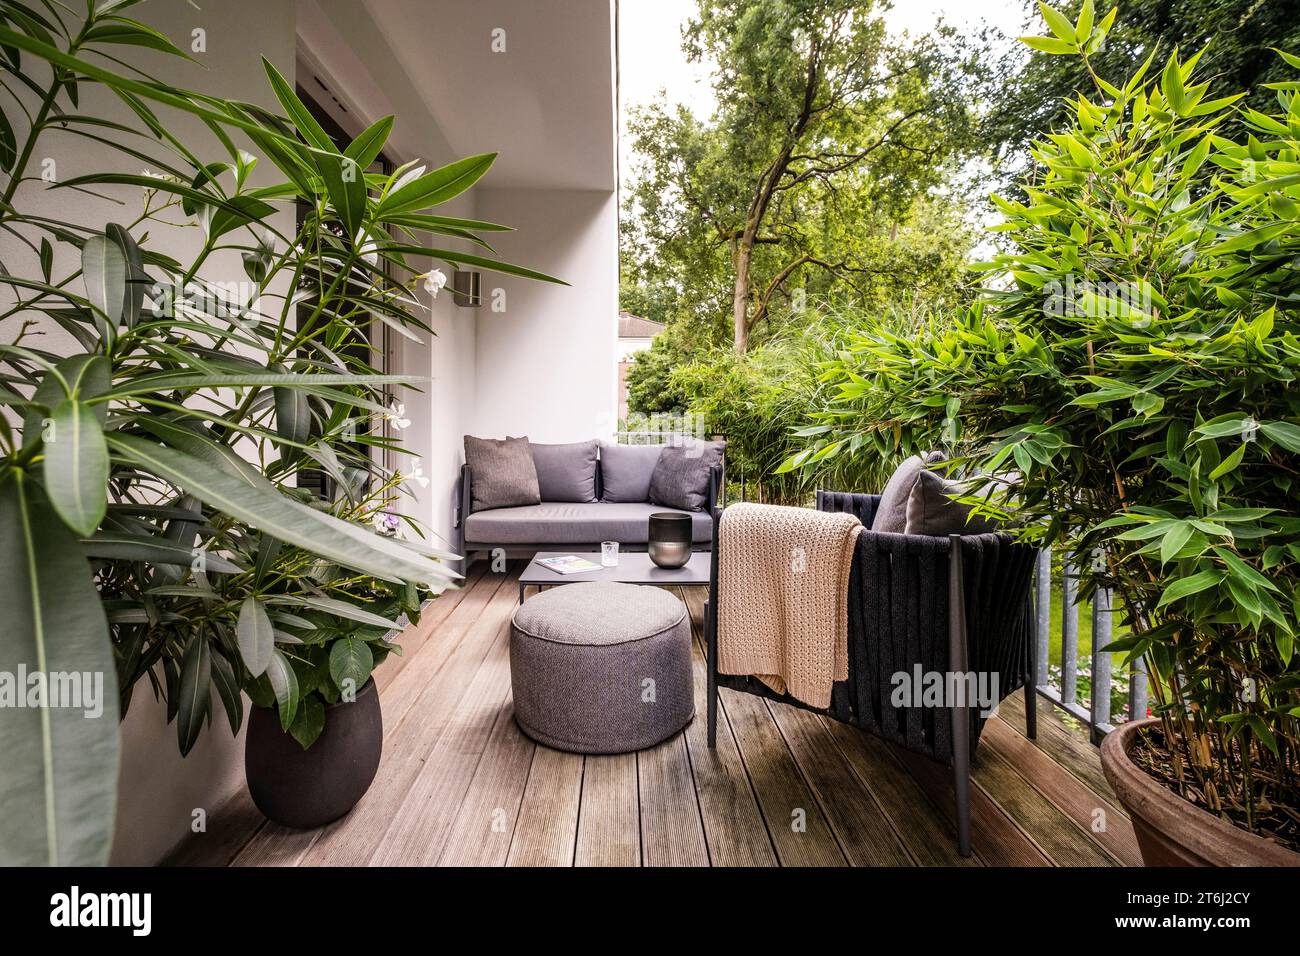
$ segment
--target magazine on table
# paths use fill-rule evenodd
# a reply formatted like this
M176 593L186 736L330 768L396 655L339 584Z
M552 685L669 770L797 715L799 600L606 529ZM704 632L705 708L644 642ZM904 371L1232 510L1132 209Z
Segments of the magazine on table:
M601 565L576 555L566 555L550 557L538 558L537 563L555 572L562 574L570 574L587 572L601 569Z

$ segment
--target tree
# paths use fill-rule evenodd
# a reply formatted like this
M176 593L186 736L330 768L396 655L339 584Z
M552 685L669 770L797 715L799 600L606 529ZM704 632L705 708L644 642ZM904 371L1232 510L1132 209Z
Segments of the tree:
M1267 113L1276 106L1275 93L1264 84L1284 79L1286 65L1270 48L1300 49L1300 4L1278 0L1139 0L1122 4L1103 47L1089 57L1092 68L1101 76L1125 76L1136 71L1155 47L1165 58L1177 49L1184 55L1192 55L1209 44L1198 66L1210 84L1209 97L1247 93L1242 105ZM1026 170L1023 160L1032 141L1070 122L1068 100L1093 89L1093 81L1082 61L1039 49L1026 56L1018 50L1008 55L999 69L1005 80L983 123L983 137L988 143L1004 189L1012 193ZM1083 0L1065 0L1057 5L1063 14L1077 21ZM1094 15L1099 22L1116 6L1109 0L1099 0ZM1037 19L1037 0L1025 0L1026 9Z
M631 129L642 164L623 241L642 265L628 271L676 289L673 306L678 316L706 324L725 307L735 352L745 353L755 328L770 317L773 304L795 287L838 282L865 294L881 281L910 283L927 263L880 262L881 241L894 241L917 199L944 179L947 163L973 129L966 81L975 64L949 32L901 43L889 37L875 4L858 0L701 0L698 15L684 31L688 56L716 63L717 112L707 121L660 102L636 113Z

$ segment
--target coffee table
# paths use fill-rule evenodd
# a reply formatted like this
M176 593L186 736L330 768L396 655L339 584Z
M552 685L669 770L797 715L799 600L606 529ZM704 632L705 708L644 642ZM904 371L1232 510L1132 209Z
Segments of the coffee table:
M575 555L600 564L600 552L539 552L523 571L519 579L519 602L523 601L524 589L529 586L542 587L594 581L607 581L645 585L708 586L710 577L711 557L710 552L693 552L687 564L678 569L663 569L654 564L646 552L620 552L618 565L581 573L561 574L537 563L539 558Z

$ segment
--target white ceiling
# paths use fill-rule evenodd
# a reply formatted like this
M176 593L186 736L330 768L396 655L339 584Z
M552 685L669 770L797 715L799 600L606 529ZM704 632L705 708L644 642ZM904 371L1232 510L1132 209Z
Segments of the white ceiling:
M500 154L484 185L490 188L615 189L616 182L617 111L613 43L614 0L363 0L400 64L417 88L451 147L461 155L495 151ZM493 52L494 30L504 30L505 52Z

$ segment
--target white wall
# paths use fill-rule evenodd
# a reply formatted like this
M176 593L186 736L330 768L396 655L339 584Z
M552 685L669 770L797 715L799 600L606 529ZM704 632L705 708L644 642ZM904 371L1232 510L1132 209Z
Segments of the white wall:
M471 432L481 437L520 436L543 442L566 442L612 436L615 429L618 270L617 255L617 200L613 191L481 189L476 195L479 216L511 224L517 229L495 243L502 258L568 281L568 287L483 273L484 306L479 310L476 359L478 369ZM505 291L505 312L492 311L494 288Z

